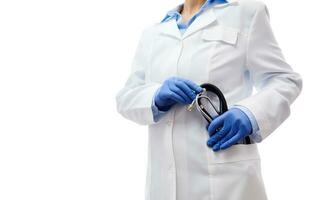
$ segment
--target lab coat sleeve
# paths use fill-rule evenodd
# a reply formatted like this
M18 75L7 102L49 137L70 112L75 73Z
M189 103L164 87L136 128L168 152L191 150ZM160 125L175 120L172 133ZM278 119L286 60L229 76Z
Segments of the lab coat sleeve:
M249 136L253 143L258 143L262 141L261 132L260 134L259 127L255 118L255 117L251 111L245 107L241 106L237 106L239 105L235 106L234 107L239 109L244 112L249 119L252 127L252 132Z
M236 104L248 108L255 117L259 127L262 139L266 138L271 133L290 115L290 105L300 93L302 86L302 80L299 74L295 73L285 60L274 36L270 24L267 7L261 2L252 20L247 41L247 52L246 65L248 70L257 93L241 101Z
M131 69L131 73L123 88L117 93L116 97L117 109L120 114L126 118L135 122L142 125L148 125L156 123L153 116L152 105L154 95L157 90L160 86L160 83L151 82L147 83L145 75L146 75L146 69L148 65L148 60L151 43L151 36L145 31L144 31L137 47L135 55L133 60Z

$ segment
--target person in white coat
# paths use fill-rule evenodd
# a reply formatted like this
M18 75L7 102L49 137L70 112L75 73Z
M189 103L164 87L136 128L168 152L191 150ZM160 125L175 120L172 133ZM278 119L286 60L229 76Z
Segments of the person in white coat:
M125 85L116 95L117 110L126 118L142 125L148 125L149 137L148 165L146 187L146 200L266 200L266 195L260 169L260 160L257 145L276 129L290 115L290 105L300 93L302 86L301 76L293 71L284 58L271 29L267 7L264 3L252 0L186 0L183 4L168 12L163 20L144 30L137 48L129 77ZM188 111L185 107L194 100L195 94L200 92L199 85L203 83L215 84L224 94L230 109L222 115L215 118L209 126L197 110ZM242 142L248 136L250 143ZM253 95L253 87L257 92Z

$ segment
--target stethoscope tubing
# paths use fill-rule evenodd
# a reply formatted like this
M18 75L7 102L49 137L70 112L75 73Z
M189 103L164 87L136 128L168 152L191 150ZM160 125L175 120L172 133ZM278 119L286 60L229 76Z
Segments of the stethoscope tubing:
M199 111L209 124L212 122L214 117L211 115L209 113L202 104L201 101L201 99L206 99L210 104L218 115L222 115L224 113L228 111L228 107L225 96L223 94L221 90L216 86L212 84L208 83L205 83L200 85L203 89L204 87L204 91L196 95L195 104L198 111ZM219 100L219 109L216 109L216 108L208 96L205 95L205 92L211 92L217 95L217 96ZM250 138L247 135L244 140L244 144L251 144Z
M212 84L208 83L205 83L200 85L204 90L203 92L199 93L196 97L195 101L196 107L197 109L208 122L209 123L211 123L213 119L213 116L209 114L209 113L202 104L201 99L206 99L210 104L217 114L220 115L228 111L228 108L226 100L222 92L219 88ZM219 109L216 108L208 96L205 95L205 92L211 92L217 95L217 96L219 100Z

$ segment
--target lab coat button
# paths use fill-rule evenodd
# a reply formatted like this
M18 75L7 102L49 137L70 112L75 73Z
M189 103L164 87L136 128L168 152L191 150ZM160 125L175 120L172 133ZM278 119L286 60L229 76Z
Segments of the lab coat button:
M168 120L167 123L168 127L169 126L172 124L172 120Z
M173 173L174 171L174 165L172 163L168 168L169 171Z

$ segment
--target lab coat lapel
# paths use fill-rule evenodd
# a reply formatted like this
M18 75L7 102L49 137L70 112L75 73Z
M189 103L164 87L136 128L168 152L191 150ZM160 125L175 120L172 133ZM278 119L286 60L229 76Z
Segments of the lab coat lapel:
M197 31L211 24L216 21L216 17L212 9L207 9L203 14L196 18L196 19L188 28L184 34L183 37L184 38L188 37L188 36Z
M237 5L238 4L238 0L227 0L227 3L219 4L214 5L214 8L223 7L231 5Z
M203 28L217 21L217 20L216 16L214 12L214 8L223 7L236 4L238 0L228 0L227 3L219 4L215 5L211 8L208 9L202 14L198 17L195 20L186 31L183 36L183 38L185 38Z
M182 37L180 32L177 26L176 20L174 18L166 22L162 23L161 24L162 28L161 29L161 33L165 35L171 36L177 39L181 39Z

